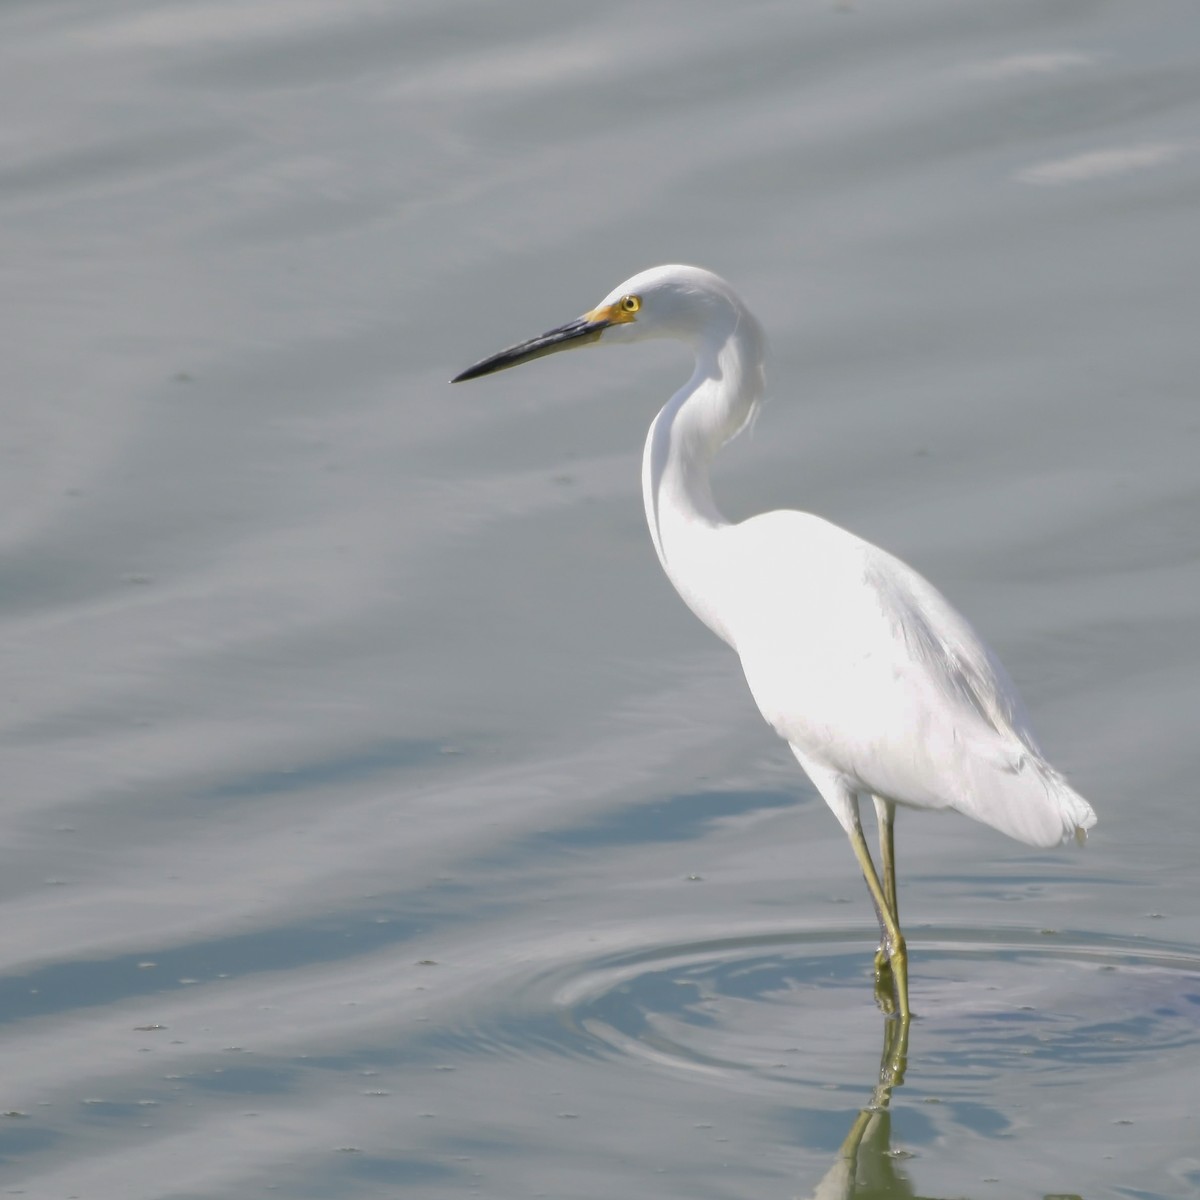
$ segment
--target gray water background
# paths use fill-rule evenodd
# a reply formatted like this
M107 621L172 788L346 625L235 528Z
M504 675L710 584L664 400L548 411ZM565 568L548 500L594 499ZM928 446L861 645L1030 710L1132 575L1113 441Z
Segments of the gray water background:
M1161 1197L1200 1194L1200 819L1194 798L1200 677L1200 231L1200 8L1189 2L632 3L293 0L17 1L0 11L0 399L1 761L0 1188L28 1197L782 1197L851 1194L837 1150L876 1080L882 1029L869 984L875 925L843 833L752 707L733 656L687 613L660 573L643 526L637 474L644 426L688 369L678 346L587 350L453 390L444 381L476 358L586 310L626 276L661 261L699 262L728 276L761 317L774 346L770 406L719 463L717 497L731 517L778 505L816 510L909 559L970 615L1018 680L1048 751L1101 815L1087 850L1037 853L962 819L901 815L898 849L916 1014L907 1075L867 1186L876 1195Z

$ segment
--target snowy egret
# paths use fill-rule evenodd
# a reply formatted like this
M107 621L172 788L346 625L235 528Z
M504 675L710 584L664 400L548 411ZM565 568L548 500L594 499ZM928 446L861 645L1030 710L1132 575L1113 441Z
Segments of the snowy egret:
M866 881L883 936L875 960L876 995L884 1009L908 1021L907 951L898 916L893 830L896 807L958 811L1027 844L1047 848L1074 837L1081 842L1097 817L1041 754L1012 681L981 639L931 584L899 559L818 516L782 509L730 524L712 500L709 469L717 451L747 425L764 391L765 338L757 321L724 279L696 267L672 265L650 269L624 282L584 316L474 364L451 382L464 381L580 345L672 338L691 344L695 362L690 379L664 406L650 426L643 457L643 495L650 535L666 575L698 618L739 654L748 685L764 718L785 741L847 833ZM864 837L859 810L859 795L871 794L878 819L882 877L877 872Z

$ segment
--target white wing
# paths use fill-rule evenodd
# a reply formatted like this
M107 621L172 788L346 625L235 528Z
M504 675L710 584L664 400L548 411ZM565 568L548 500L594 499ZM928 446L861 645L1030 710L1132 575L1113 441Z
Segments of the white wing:
M1041 756L1015 686L979 637L936 589L900 560L820 518L787 511L766 514L729 528L723 563L722 611L757 704L768 722L804 757L840 774L854 791L868 791L911 807L957 810L1032 845L1050 846L1095 823L1093 811Z

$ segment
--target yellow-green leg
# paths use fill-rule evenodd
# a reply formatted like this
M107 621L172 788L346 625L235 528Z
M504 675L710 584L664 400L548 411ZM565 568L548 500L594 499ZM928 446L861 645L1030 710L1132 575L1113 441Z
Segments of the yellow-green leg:
M883 938L881 949L889 969L886 973L877 969L876 993L882 1007L888 1012L886 992L894 992L894 1009L902 1021L907 1022L911 1016L908 1001L906 944L897 919L890 907L885 889L877 874L856 813L849 833L851 845L860 866L877 914ZM894 866L893 862L892 885L894 892ZM892 855L885 853L885 857L890 859Z
M874 800L878 818L880 845L883 869L883 885L890 912L899 925L899 917L894 859L894 824L896 807L894 802L875 796Z
M899 919L896 878L894 859L894 833L895 803L877 796L873 798L876 811L883 875L883 889L888 909L899 928ZM875 957L876 978L882 982L891 975L891 966L885 946L882 941Z

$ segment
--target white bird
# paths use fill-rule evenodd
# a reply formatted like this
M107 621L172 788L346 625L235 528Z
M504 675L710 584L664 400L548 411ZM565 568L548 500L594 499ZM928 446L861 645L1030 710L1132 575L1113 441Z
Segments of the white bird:
M765 339L758 322L724 279L697 267L668 264L627 279L584 316L470 366L451 382L467 380L558 351L595 342L622 344L653 338L674 338L690 344L696 361L689 381L671 397L651 424L644 450L642 483L650 535L666 575L698 618L738 653L751 692L765 720L784 739L848 835L876 909L883 939L875 958L876 995L884 1009L908 1021L907 951L898 916L893 834L896 807L958 811L1032 846L1050 847L1073 837L1082 842L1096 814L1041 754L1015 687L1003 668L969 624L928 581L894 556L816 515L781 509L729 524L718 511L710 488L710 466L718 450L748 424L764 392ZM861 828L859 796L872 795L878 819L883 878L876 871Z

